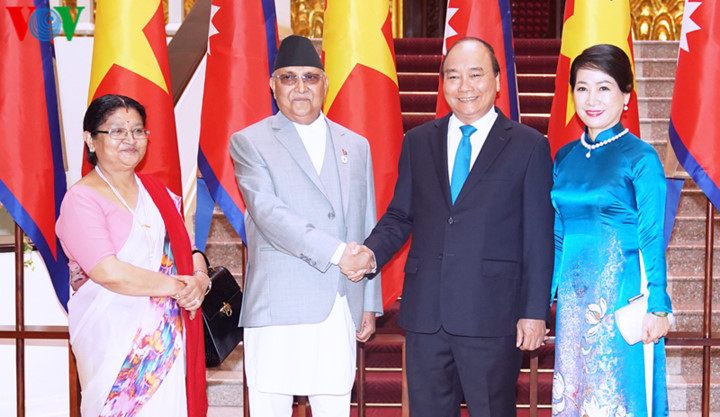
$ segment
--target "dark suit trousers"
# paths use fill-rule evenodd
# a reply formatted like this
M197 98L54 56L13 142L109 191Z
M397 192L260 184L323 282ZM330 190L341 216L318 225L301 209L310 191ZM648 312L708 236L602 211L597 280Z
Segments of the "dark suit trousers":
M451 335L441 328L437 333L431 334L416 333L408 331L406 335L406 355L410 410L411 417L458 417L460 413L460 404L464 395L471 417L516 417L515 389L522 358L522 352L515 347L516 336L498 337L468 337Z

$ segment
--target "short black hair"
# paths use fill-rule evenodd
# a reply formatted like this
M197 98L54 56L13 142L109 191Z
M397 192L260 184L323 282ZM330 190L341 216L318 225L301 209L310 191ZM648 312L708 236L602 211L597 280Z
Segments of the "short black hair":
M621 49L615 45L605 44L597 44L586 49L574 59L571 65L569 82L572 89L574 89L578 71L583 68L588 69L592 69L601 71L613 78L623 93L629 93L633 91L634 79L632 68L628 55Z
M144 106L132 98L123 95L107 94L99 97L92 101L86 111L83 122L83 130L89 132L93 137L97 135L97 129L107 120L108 116L116 110L122 108L127 110L134 109L140 114L144 126L146 122L146 112ZM97 154L91 152L86 142L85 147L87 161L93 166L97 164Z
M441 63L440 74L442 76L444 76L444 68L447 57L454 48L461 43L469 41L474 41L480 43L486 47L490 53L491 57L493 71L495 76L500 75L500 68L499 63L495 55L493 47L487 42L479 38L475 37L464 37L453 44L448 50L446 54L443 58Z

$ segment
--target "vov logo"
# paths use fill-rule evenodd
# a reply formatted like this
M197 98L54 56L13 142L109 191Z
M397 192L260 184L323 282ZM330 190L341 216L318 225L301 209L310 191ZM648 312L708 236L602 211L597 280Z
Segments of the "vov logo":
M73 38L81 12L86 7L77 7L77 13L74 21L70 12L71 7L56 7L52 8L40 7L6 6L7 10L15 28L18 37L21 42L25 39L28 29L34 37L41 41L49 41L56 37L63 29L68 42ZM30 9L28 12L23 9Z

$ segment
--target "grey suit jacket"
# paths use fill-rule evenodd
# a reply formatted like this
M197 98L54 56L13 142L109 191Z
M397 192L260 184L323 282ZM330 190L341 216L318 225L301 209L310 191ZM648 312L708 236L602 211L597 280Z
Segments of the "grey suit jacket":
M306 150L292 122L279 112L232 135L230 152L235 164L235 175L246 205L245 224L248 253L244 299L240 322L243 327L319 323L329 315L340 285L344 285L353 320L359 330L363 311L382 312L381 287L380 277L353 283L340 274L338 266L331 263L331 258L341 241L364 241L376 222L374 187L370 149L366 139L327 119L329 134L338 167L346 231L345 236L338 236L335 212Z

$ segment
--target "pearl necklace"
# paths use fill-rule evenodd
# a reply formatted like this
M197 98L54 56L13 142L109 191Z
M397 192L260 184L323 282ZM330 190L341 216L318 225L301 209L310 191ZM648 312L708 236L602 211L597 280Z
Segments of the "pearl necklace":
M589 144L586 140L586 135L584 132L581 136L581 142L582 146L589 150L588 151L585 156L590 159L591 155L591 151L597 149L610 143L620 138L628 133L629 129L627 128L621 132L616 135L609 138L601 142L593 144Z

